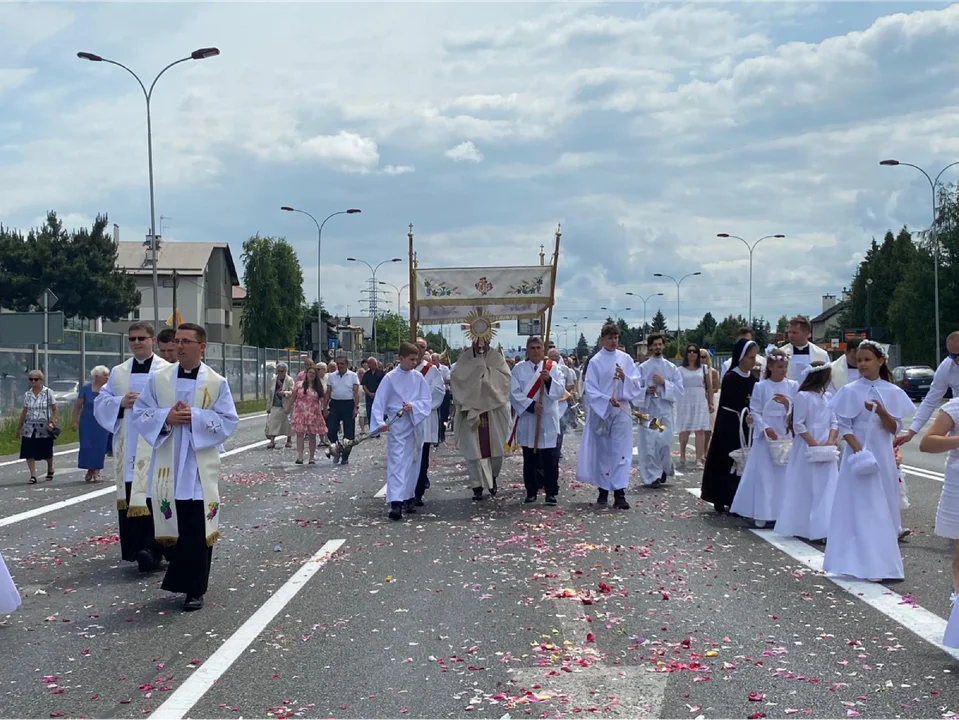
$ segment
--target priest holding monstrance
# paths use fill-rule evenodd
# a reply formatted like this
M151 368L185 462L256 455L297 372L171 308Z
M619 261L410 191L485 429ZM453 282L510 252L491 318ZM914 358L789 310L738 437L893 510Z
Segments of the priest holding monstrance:
M469 315L465 330L472 347L461 351L451 372L450 385L454 410L454 425L458 443L466 461L468 474L472 484L474 500L482 500L484 488L494 497L497 491L497 480L502 464L505 444L510 431L511 417L509 400L510 394L511 372L502 354L490 345L496 331L491 320L478 309Z

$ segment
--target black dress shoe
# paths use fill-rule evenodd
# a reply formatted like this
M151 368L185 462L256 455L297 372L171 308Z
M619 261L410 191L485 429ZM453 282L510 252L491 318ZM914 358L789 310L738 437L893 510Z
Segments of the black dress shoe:
M535 503L537 498L537 497L537 494L527 495L524 501L524 503L528 504Z
M183 609L188 612L202 610L204 603L203 596L193 597L188 596L184 604Z
M155 567L157 563L151 550L144 548L137 553L136 560L138 568L141 573L151 572Z
M473 494L472 499L474 501L481 501L483 498L483 487L476 487L472 489Z
M545 504L551 506L557 506L557 497L550 495L546 495Z
M608 499L609 491L600 489L598 495L596 502L597 505L605 505L608 503Z
M425 504L422 498L417 498L413 501L413 505L416 507L423 507Z
M407 500L404 504L403 510L408 514L414 514L417 512L415 506L415 500Z
M393 521L398 521L402 519L402 509L403 503L399 502L391 502L391 509L389 513L389 519Z
M498 491L497 481L494 477L491 489L490 488L489 493L491 497L495 497Z
M629 504L626 499L624 490L617 490L614 495L614 499L613 508L627 510L631 508Z

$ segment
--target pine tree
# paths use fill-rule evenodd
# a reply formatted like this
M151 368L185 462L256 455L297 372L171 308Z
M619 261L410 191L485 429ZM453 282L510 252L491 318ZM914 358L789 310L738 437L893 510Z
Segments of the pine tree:
M657 333L665 333L667 330L667 326L665 318L661 310L657 310L652 321L651 328L652 332Z

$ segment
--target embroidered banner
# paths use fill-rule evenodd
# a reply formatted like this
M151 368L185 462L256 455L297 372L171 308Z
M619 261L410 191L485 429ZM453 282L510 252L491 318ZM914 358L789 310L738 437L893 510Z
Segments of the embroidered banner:
M493 321L535 316L546 310L549 304L552 267L537 265L525 267L446 268L416 270L416 312L418 321L427 324L463 322L480 307Z

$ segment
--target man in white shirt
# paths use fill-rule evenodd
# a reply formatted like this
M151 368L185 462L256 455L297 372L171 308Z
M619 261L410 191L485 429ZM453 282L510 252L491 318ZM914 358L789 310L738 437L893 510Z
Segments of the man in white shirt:
M931 386L915 415L909 430L898 437L895 442L896 447L909 442L915 435L919 433L938 407L947 390L951 388L953 398L959 397L959 331L948 334L946 345L948 355L940 364L936 370Z
M786 354L789 361L787 374L788 378L798 382L802 381L803 370L816 362L827 364L831 362L826 351L810 342L812 331L810 321L804 316L799 315L789 320L788 331L789 343L779 348Z
M835 361L831 363L831 391L835 393L847 384L859 379L859 373L857 363L857 353L861 340L858 338L852 338L846 342L845 354Z
M644 394L632 403L667 428L661 432L645 423L640 423L637 440L638 452L637 457L639 473L643 486L649 488L658 488L667 485L667 479L672 471L671 447L673 436L673 419L674 407L685 392L682 374L676 365L664 358L665 337L657 332L649 336L648 345L651 355L639 368L640 382Z
M432 412L423 423L423 443L420 470L415 488L414 497L407 500L407 509L424 506L423 496L430 485L428 474L430 447L439 443L439 409L446 395L447 387L442 375L436 366L431 362L427 344L424 338L417 338L416 343L420 353L420 359L416 370L421 373L430 388Z
M327 374L327 385L326 398L328 410L327 423L329 441L333 447L337 443L339 428L342 423L344 440L353 440L355 436L355 423L360 401L360 382L356 373L348 369L346 356L339 356L336 360L336 372ZM347 447L338 455L334 455L334 464L348 465L351 448Z

